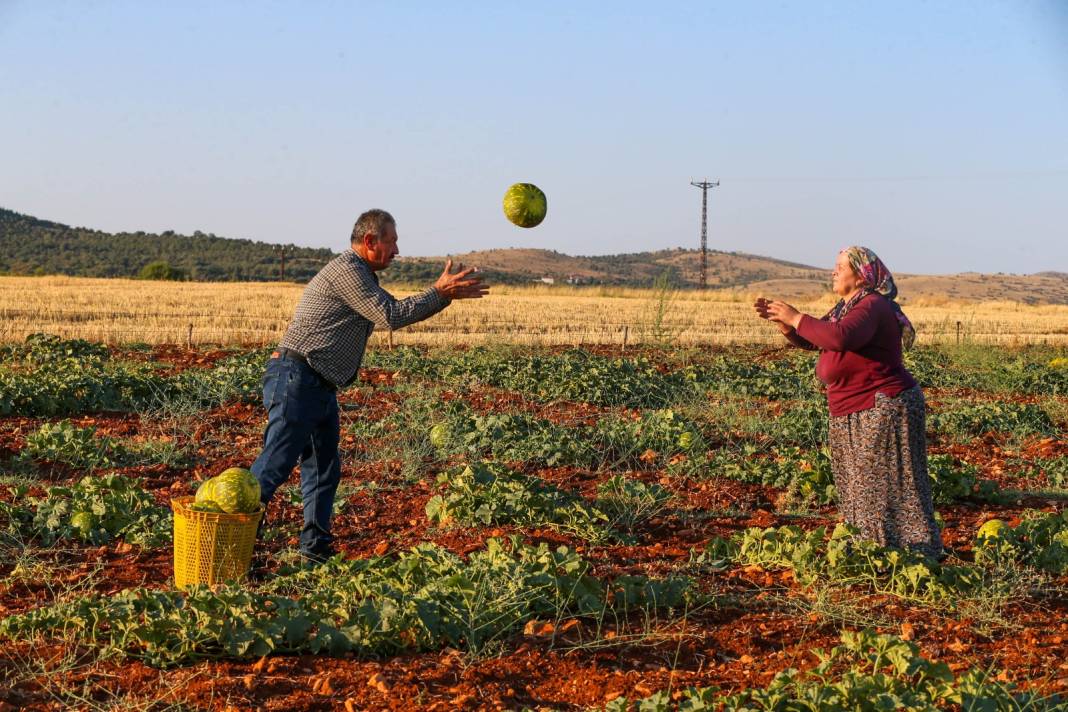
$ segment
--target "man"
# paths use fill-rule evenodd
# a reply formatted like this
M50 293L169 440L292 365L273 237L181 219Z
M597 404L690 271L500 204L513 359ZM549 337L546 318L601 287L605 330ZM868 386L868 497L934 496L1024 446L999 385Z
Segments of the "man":
M369 210L358 217L351 236L351 248L327 264L308 284L277 351L271 355L264 379L264 404L268 412L263 450L251 468L259 482L264 507L300 461L304 524L299 541L303 560L316 564L333 556L331 526L334 498L340 478L339 419L336 391L356 380L368 339L376 325L396 329L425 319L445 309L453 299L481 298L488 290L479 277L471 277L474 268L464 269L462 263L454 274L451 259L434 285L421 293L399 301L379 286L377 272L386 268L399 253L395 219L384 210Z

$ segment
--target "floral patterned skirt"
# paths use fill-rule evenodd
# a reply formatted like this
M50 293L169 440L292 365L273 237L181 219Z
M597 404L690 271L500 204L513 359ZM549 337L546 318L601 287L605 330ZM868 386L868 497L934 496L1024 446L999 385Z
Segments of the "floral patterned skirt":
M843 416L831 416L829 426L829 435L832 469L840 506L846 522L860 530L863 536L883 545L909 549L938 558L942 552L941 534L935 520L928 466L925 429L925 400L918 386L891 397L878 393L872 408Z

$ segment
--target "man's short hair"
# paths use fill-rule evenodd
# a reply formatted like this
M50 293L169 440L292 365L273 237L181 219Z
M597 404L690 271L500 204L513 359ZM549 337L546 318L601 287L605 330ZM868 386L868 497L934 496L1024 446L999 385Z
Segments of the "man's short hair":
M395 220L389 212L379 209L371 209L361 214L358 218L353 229L350 241L355 244L361 242L364 235L370 233L377 237L383 235L387 225L397 226Z

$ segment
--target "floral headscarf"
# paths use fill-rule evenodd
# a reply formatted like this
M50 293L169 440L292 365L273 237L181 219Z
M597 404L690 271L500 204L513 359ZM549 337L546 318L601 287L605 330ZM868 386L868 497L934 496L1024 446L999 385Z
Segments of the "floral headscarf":
M851 246L841 251L847 255L851 267L862 282L862 288L849 301L841 300L832 308L826 317L832 322L840 321L861 299L872 293L880 294L890 302L893 308L898 322L901 328L903 349L908 349L913 345L916 333L910 321L904 314L896 301L897 289L891 273L877 255L867 247Z

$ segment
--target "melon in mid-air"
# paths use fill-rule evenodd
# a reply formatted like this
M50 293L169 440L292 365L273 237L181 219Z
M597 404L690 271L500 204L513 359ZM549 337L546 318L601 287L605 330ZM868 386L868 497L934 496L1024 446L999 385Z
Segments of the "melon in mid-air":
M505 194L503 201L504 212L509 221L520 227L529 228L537 226L544 220L547 210L547 199L545 195L537 186L527 183L516 183L509 188Z

